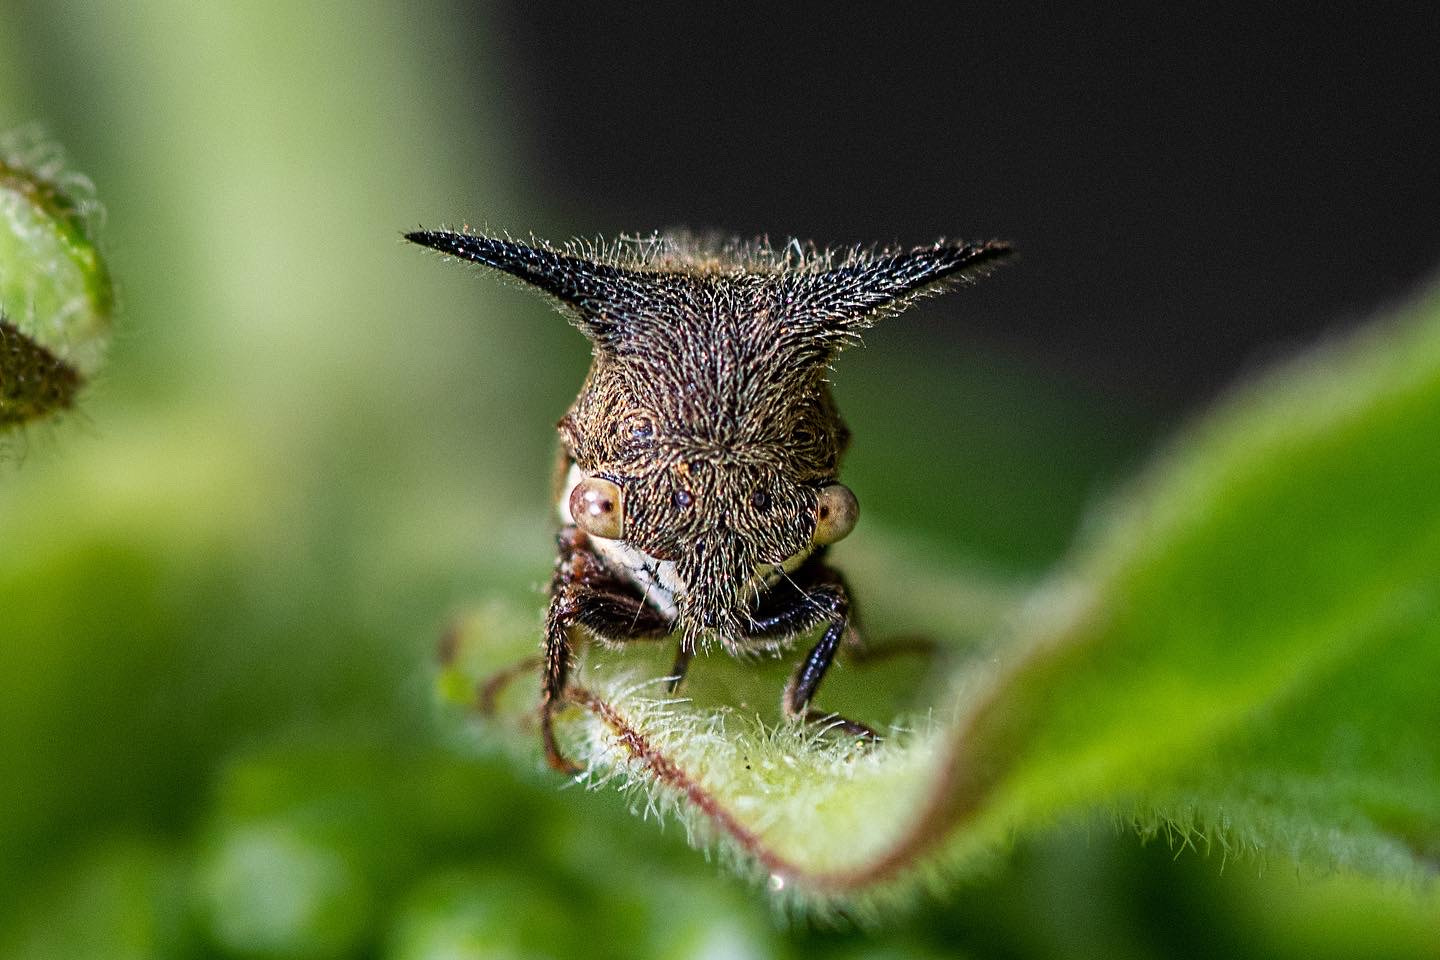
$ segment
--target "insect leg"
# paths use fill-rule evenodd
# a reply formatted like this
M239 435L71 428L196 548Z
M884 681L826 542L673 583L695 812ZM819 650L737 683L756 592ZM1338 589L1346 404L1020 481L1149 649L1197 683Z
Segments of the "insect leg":
M848 734L876 739L875 732L865 725L836 715L808 708L821 682L833 662L848 628L848 598L842 587L827 592L832 599L830 603L831 622L800 664L786 686L782 700L782 708L788 716L803 715L808 722L829 723Z
M632 640L664 638L672 631L671 622L607 572L599 559L589 549L584 535L571 526L560 532L560 556L551 585L551 602L546 616L540 721L542 741L549 766L567 774L579 773L579 768L562 753L554 736L553 713L564 700L569 674L573 630L578 627L605 643L621 643Z
M569 604L564 592L554 594L546 618L544 645L544 665L540 711L540 724L542 741L547 761L554 770L571 775L578 773L581 769L562 754L554 737L552 714L563 695L567 681L571 653L569 639L571 623Z
M529 656L522 660L492 674L477 687L477 698L476 709L483 715L492 715L496 712L498 699L507 686L518 677L530 674L545 661L541 656Z
M818 561L804 566L772 594L770 600L752 615L748 637L758 640L788 638L828 620L824 634L807 654L786 686L782 699L782 708L787 716L803 716L807 721L826 724L853 736L878 739L868 726L842 717L808 708L851 626L849 594L840 573Z
M829 591L840 591L848 601L846 616L848 625L841 638L836 655L856 664L876 663L903 656L934 657L938 649L932 638L919 635L904 635L888 638L877 644L867 641L860 609L843 575L817 558L792 576L792 583L782 583L781 588L790 592L781 596L793 597L807 581L817 584L804 589L812 599L812 608L829 604ZM802 615L791 619L803 622L794 632L803 631L818 622L818 618L807 623ZM781 616L771 616L767 624L761 614L762 626L772 623L778 627ZM794 599L786 599L785 603L794 604Z
M801 714L808 706L835 657L846 626L842 611L839 615L842 619L835 620L828 626L820 639L810 650L793 675L785 690L783 705L787 715Z
M677 651L677 655L669 674L669 679L666 686L667 693L674 694L684 679L695 651L687 646L682 641Z

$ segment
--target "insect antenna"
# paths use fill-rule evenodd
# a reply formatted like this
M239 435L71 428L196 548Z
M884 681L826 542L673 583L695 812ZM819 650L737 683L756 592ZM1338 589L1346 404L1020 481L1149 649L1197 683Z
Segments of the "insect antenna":
M644 611L652 584L647 580L641 602L636 608L635 613L629 631L633 633L642 612Z
M800 593L805 602L814 609L823 613L826 609L820 604L814 600L810 593L802 587L780 566L778 568L781 574L787 582Z

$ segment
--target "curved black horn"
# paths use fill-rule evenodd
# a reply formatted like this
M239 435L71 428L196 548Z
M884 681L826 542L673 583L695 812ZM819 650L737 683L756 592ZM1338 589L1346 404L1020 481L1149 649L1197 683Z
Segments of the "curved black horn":
M986 273L1013 252L1011 246L1001 240L978 244L941 244L859 258L852 262L817 275L809 285L813 292L804 305L816 314L827 328L835 333L854 334L874 324L879 317L897 311L914 300L938 293Z
M604 307L634 281L626 270L539 247L478 235L439 230L421 230L404 234L405 239L441 252L500 270L544 292L566 306L570 321L595 342L603 341L613 332L605 317Z

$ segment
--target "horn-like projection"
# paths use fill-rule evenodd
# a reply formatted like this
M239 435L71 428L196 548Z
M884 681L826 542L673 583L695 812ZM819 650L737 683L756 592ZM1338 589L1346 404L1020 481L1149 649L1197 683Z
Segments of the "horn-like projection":
M758 290L785 303L773 316L795 326L792 360L799 366L827 363L850 339L885 315L896 312L909 303L985 272L1012 252L1008 244L998 241L979 244L940 244L904 250L855 255L826 269L782 269L740 246L727 257L701 247L674 246L675 257L662 266L633 269L540 246L467 233L422 230L405 234L406 240L505 272L559 301L570 321L599 348L617 352L627 340L645 341L649 329L674 326L692 313L697 304L732 311ZM763 325L770 315L761 303L738 318Z
M565 311L574 325L596 343L605 342L614 333L612 321L607 320L605 307L633 285L634 277L625 270L540 247L533 247L511 241L466 233L421 230L404 234L405 239L441 252L500 270L548 294L569 309Z
M943 244L862 258L817 275L808 285L812 295L804 299L804 309L812 314L830 331L841 334L854 334L874 324L879 317L897 311L914 300L939 293L951 286L984 274L1013 252L1010 245L1001 240L981 244Z

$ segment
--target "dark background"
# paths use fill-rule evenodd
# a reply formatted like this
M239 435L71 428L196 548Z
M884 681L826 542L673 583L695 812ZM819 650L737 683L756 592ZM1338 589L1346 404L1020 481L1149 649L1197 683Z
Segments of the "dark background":
M678 225L837 243L1003 237L1017 243L1023 258L998 278L895 324L884 337L945 356L980 348L1018 355L1169 420L1260 363L1401 298L1440 263L1440 185L1432 143L1440 112L1436 8L1404 14L1370 6L1341 9L1249 6L1230 11L1165 4L1055 6L952 4L924 10L876 5L655 6L510 4L498 10L505 88L501 110L518 134L527 191L552 206L551 235L641 232Z

